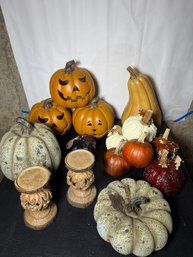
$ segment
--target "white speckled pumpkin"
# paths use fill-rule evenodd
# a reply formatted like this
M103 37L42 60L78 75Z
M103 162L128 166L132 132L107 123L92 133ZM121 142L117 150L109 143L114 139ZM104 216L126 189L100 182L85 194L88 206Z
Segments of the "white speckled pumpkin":
M4 135L0 143L0 166L3 173L8 179L13 180L16 178L17 174L21 172L24 169L31 166L44 166L52 171L56 170L59 166L61 159L61 152L60 147L53 133L50 128L45 125L38 123L31 124L31 123L24 119L19 117L15 125L6 133Z
M143 120L143 116L140 114L136 114L138 115L131 116L124 121L122 128L122 133L124 137L128 140L134 139L138 139L144 132L147 132L148 134L146 138L147 141L151 142L154 138L155 137L157 132L157 128L154 124L152 119L149 120L151 121L145 122Z
M116 148L121 140L126 138L122 135L122 128L118 125L114 125L112 129L108 132L105 143L106 144L106 148L108 149L112 148Z
M160 250L167 244L168 236L172 231L173 224L170 212L171 212L169 204L163 197L162 193L157 189L150 186L150 184L142 180L135 181L134 179L126 178L120 181L117 180L112 182L99 193L96 204L94 208L94 217L97 224L97 229L99 234L105 241L109 242L116 251L123 255L134 254L137 256L148 256L154 251Z

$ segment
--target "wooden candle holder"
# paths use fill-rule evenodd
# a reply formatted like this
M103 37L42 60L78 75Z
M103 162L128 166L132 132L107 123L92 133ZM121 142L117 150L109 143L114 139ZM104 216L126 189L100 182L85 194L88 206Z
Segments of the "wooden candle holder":
M24 209L24 221L26 226L30 228L35 230L39 230L44 228L48 226L53 220L57 212L57 208L56 204L51 201L52 197L52 193L49 186L50 175L51 175L50 171L44 167L34 166L23 170L17 177L14 183L17 190L21 193L20 197L21 205Z
M95 161L95 157L94 156L90 151L82 149L78 149L68 153L65 159L65 164L68 170L67 175L67 183L69 186L67 193L67 199L70 204L75 207L80 208L84 208L91 204L96 196L96 188L93 184L94 180L94 175L92 169L93 166Z

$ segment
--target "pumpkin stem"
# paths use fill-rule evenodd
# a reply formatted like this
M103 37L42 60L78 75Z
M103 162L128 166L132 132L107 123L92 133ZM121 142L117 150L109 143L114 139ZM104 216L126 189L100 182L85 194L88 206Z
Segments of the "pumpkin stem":
M113 207L118 211L120 211L126 215L129 216L137 215L141 208L140 207L141 204L145 204L145 203L149 202L149 198L148 198L144 196L138 196L131 199L130 199L128 203L124 200L122 196L117 193L113 194L109 194L109 197L111 201ZM126 187L125 189L127 189L126 194L129 190L130 189Z
M130 66L126 69L129 71L129 72L131 76L130 80L131 79L136 79L137 78L139 74L135 69Z
M126 212L127 216L130 212L135 212L133 213L138 214L138 212L139 212L141 208L140 207L141 204L145 204L145 203L149 202L149 198L142 196L137 196L139 197L135 197L130 200L127 206Z
M117 125L114 125L112 129L108 132L107 137L113 135L113 134L117 134L118 133L120 135L122 135L122 130L121 126Z
M94 97L96 98L93 98L89 104L90 109L92 109L96 108L99 100L100 100L99 97Z
M53 107L53 102L52 98L49 98L45 100L43 106L44 109L49 109Z
M162 144L166 144L169 136L170 130L171 129L167 128L166 129L163 135L160 140L161 145Z
M113 152L117 155L118 155L122 152L121 151L127 140L125 139L121 139L117 146L116 147L115 152Z
M73 72L76 65L75 61L74 60L70 60L72 61L67 62L64 70L66 71L64 72L71 73Z
M163 150L159 161L159 165L163 168L167 168L168 166L168 152L169 154L168 150L164 149Z
M147 125L149 124L153 114L153 111L151 110L147 110L144 115L141 121L143 121L141 122Z
M26 134L26 135L30 135L34 127L33 123L31 123L27 120L26 119L21 117L17 117L16 119L16 123L19 125L19 129L15 129L14 132L19 135Z
M139 138L138 139L139 144L140 143L144 143L146 138L148 134L148 132L143 132Z

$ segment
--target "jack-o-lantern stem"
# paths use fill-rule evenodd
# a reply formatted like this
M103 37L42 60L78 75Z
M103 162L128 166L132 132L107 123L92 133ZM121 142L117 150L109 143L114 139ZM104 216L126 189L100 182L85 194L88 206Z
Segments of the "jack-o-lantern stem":
M90 109L92 109L96 108L99 100L99 97L94 97L96 98L93 98L89 104Z
M66 71L64 72L71 73L73 72L76 65L75 61L74 60L70 60L72 61L67 62L64 70Z
M49 98L45 100L43 104L43 108L45 109L49 109L53 107L53 102L52 98Z

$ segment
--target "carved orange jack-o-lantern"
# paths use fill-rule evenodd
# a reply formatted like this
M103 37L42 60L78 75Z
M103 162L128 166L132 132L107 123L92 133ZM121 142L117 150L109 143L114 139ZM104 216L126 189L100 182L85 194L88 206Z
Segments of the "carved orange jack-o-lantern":
M30 111L28 118L30 122L33 122L42 123L46 125L51 128L55 132L62 135L66 133L70 128L72 123L70 111L60 106L50 98L49 98L33 105Z
M75 61L73 60L68 62L67 62L65 67L66 68L57 70L52 76L50 80L50 94L54 101L65 108L73 108L82 107L88 104L93 97L95 93L95 87L94 82L91 76L87 70L82 68L77 67Z
M101 138L107 134L109 130L113 127L114 123L114 112L110 104L98 98L94 98L89 104L89 105L79 108L75 109L75 110L72 115L72 120L75 131L80 135L84 135L84 134L92 136L96 138Z

